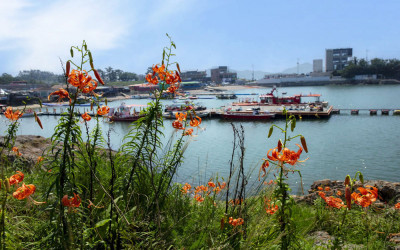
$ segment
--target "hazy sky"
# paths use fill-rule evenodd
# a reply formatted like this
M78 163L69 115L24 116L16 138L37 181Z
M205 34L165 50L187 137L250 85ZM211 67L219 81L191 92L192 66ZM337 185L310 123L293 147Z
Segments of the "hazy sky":
M368 49L368 58L400 58L400 0L373 1L363 0L338 0L334 1L306 0L301 1L291 0L272 1L266 0L164 0L160 1L144 0L70 0L0 0L0 74L6 72L14 75L25 69L38 69L61 73L59 58L65 61L69 59L69 49L71 45L80 45L85 38L93 54L96 68L112 67L143 74L148 67L161 61L162 48L169 44L165 33L169 33L177 45L176 60L181 64L181 70L202 70L221 65L226 65L235 70L255 69L271 72L278 72L296 65L298 59L300 63L312 63L312 59L325 59L325 49L332 48L352 47L354 56L365 57Z

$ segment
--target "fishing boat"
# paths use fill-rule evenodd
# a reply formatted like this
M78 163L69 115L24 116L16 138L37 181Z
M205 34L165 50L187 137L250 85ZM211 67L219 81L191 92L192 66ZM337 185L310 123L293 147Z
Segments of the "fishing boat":
M119 107L115 108L110 108L109 112L108 117L110 121L115 121L132 122L136 121L142 117L144 116L140 114L140 110L148 105L127 105L123 102ZM136 108L138 108L138 112L137 113Z

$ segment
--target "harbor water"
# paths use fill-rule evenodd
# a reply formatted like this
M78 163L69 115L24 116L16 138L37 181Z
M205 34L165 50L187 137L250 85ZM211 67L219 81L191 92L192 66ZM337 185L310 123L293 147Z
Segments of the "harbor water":
M308 145L309 153L303 152L301 159L309 158L306 162L298 164L295 168L301 170L302 180L306 189L311 185L314 180L327 179L336 179L343 180L347 174L354 175L357 171L361 171L367 179L380 179L390 181L400 181L400 116L389 115L383 116L378 111L378 115L370 116L368 111L360 111L360 115L353 115L347 110L338 115L333 115L328 119L307 119L297 120L297 125L293 135L301 134L305 136ZM193 137L186 152L184 161L178 172L176 181L184 183L202 184L214 175L227 178L229 171L229 162L231 158L233 142L233 134L230 122L218 119L208 120L204 119L201 125L201 129L196 132L197 136ZM321 100L326 101L336 109L400 109L400 86L394 85L371 85L359 86L328 86L279 88L279 95L286 91L287 95L298 94L321 94ZM278 139L282 137L278 130L274 130L274 134L267 139L269 127L273 124L284 126L284 120L273 120L264 122L232 122L236 125L242 124L245 130L245 169L251 178L249 182L257 182L259 168L269 149L276 146ZM40 135L46 137L51 137L59 118L54 116L40 116L45 129L41 130L35 123L33 117L28 117L21 119L18 135ZM105 132L112 128L112 145L115 150L122 144L122 140L129 130L129 124L118 122L112 123L102 122L102 127ZM233 100L199 99L193 103L199 103L208 108L216 108L229 105ZM271 92L271 88L249 88L235 92L239 94L260 94ZM300 185L300 179L297 174L289 174L289 180L294 193L298 192ZM166 141L172 136L176 136L172 127L172 120L164 120ZM151 100L145 99L128 99L123 101L128 104L145 104ZM3 115L0 119L1 135L5 135L8 122ZM295 144L300 142L295 139L288 145L291 150L298 150ZM118 107L122 101L109 102L109 107ZM257 98L257 95L239 95L239 98ZM274 178L272 172L268 175L268 180ZM88 125L93 126L95 122L93 118ZM169 104L173 101L167 100L163 104ZM83 107L79 108L83 113Z

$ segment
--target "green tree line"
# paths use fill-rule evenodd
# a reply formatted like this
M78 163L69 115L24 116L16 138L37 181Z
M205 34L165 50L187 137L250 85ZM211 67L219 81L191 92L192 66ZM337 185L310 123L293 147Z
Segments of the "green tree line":
M14 81L25 81L31 84L53 84L58 83L63 81L63 75L59 74L55 74L51 72L38 70L23 70L18 73L18 75L14 76L7 73L3 73L0 77L0 84L8 84ZM131 72L126 72L122 70L118 69L113 69L112 67L108 67L103 70L101 69L97 69L101 77L107 81L113 82L118 81L134 81L138 80L138 74Z
M349 65L340 72L341 76L348 79L353 78L357 75L376 75L380 78L400 79L400 60L396 59L384 59L374 58L369 62L364 59L360 59L354 58L349 64Z

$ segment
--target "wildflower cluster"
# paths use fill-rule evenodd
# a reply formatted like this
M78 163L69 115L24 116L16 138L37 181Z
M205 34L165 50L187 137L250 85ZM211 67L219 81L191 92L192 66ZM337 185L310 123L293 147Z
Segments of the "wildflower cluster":
M184 130L183 132L183 136L191 136L193 132L193 128L188 128L190 129L185 128L184 123L186 126L187 122L187 117L189 114L190 120L189 125L193 127L198 127L201 123L202 119L198 116L196 114L194 110L190 105L187 109L186 113L180 112L175 113L176 120L172 122L172 127L178 130Z
M66 72L67 82L78 89L75 94L76 97L80 93L84 94L88 94L97 97L101 96L94 92L98 85L97 80L99 82L104 85L103 81L96 69L92 68L92 70L97 81L94 78L85 70L78 70L74 69L70 72L71 63L69 60L66 65ZM70 104L73 102L67 90L60 88L60 89L50 94L48 98L50 101L50 97L54 95L58 96L58 101L62 101L64 99L68 99ZM101 116L108 114L110 109L106 106L102 106L97 109L97 114ZM82 115L82 118L86 121L90 121L91 119L90 115L87 112Z
M30 196L36 191L36 189L35 185L31 184L27 185L24 183L21 182L23 182L24 178L24 174L20 171L16 171L16 174L13 175L8 178L5 178L3 182L7 192L9 192L11 188L11 187L15 187L16 189L12 194L15 199L22 200L28 198L28 200L33 202L35 204L41 204L41 202L34 201ZM23 184L20 186L18 185L21 183Z
M217 184L210 180L205 187L205 185L196 186L193 191L194 195L194 199L198 202L202 202L204 201L204 197L208 196L212 193L217 194L221 192L226 186L226 182L217 182ZM190 184L186 183L185 184L181 190L182 194L189 194L191 191L192 186Z
M160 82L165 82L167 85L166 89L167 88L166 92L170 93L175 94L179 88L181 80L180 76L178 72L178 71L170 71L166 70L166 68L164 64L163 64L159 67L157 63L156 65L152 67L153 72L146 75L146 81L151 84L156 85ZM177 63L178 70L179 70L179 66Z
M272 202L268 199L265 199L264 202L264 208L266 211L266 213L271 215L275 213L279 208L278 205L271 203Z
M229 224L230 224L235 227L243 224L244 223L244 219L241 218L233 219L233 217L229 217Z

